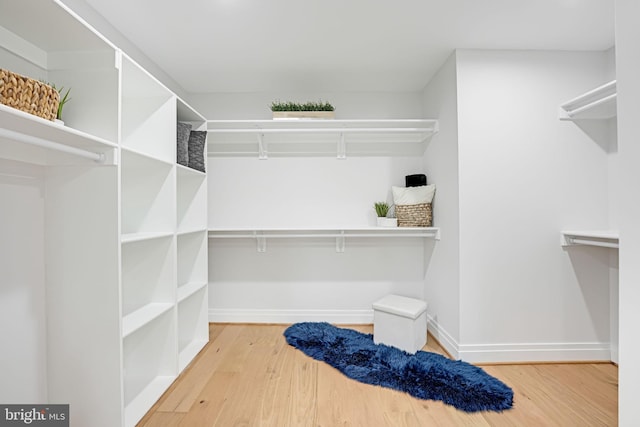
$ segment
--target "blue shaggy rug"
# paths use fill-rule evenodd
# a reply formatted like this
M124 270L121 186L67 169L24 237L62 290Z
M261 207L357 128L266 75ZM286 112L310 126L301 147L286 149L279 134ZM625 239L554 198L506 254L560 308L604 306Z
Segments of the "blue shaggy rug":
M480 368L465 362L451 360L438 354L422 351L412 355L394 347L373 343L373 335L336 327L327 323L304 322L295 324L286 329L284 335L288 343L313 358L333 366L348 377L367 384L377 385L402 391L420 399L439 400L466 412L489 411L499 411L510 409L513 404L513 392L510 387L485 372Z

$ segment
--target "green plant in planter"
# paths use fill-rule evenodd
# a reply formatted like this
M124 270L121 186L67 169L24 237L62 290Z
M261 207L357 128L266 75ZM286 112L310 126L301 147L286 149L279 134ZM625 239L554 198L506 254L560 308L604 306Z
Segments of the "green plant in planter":
M71 98L69 98L70 88L63 94L64 86L58 89L55 84L50 83L44 80L39 81L43 83L50 86L59 93L59 103L58 108L56 112L56 119L61 120L62 118L62 113L64 106Z
M378 202L374 203L374 208L378 217L386 217L390 208L389 204L385 202Z
M56 119L61 120L62 118L62 114L63 108L68 101L72 99L70 97L69 99L70 88L68 88L64 94L63 96L63 94L64 86L59 89L57 89L54 84L52 87L58 91L60 95L60 99L57 111Z
M272 112L278 111L282 112L287 111L333 111L336 109L328 102L319 101L317 102L312 102L300 103L288 101L284 102L277 100L272 102L270 107Z

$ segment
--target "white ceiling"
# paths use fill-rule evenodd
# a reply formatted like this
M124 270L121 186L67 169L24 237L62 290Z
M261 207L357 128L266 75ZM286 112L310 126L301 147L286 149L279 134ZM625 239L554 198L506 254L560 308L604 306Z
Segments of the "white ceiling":
M85 0L188 92L309 91L420 91L455 48L577 50L606 50L614 45L614 0L179 0Z

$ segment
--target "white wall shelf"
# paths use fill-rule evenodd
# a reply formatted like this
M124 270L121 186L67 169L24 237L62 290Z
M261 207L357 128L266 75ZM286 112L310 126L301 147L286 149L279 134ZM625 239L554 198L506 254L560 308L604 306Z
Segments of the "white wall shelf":
M175 227L174 205L175 199L174 167L170 163L126 149L121 149L122 225L123 234L147 232L166 232L173 231Z
M209 134L209 156L257 156L261 159L267 159L270 155L291 156L301 155L308 156L335 156L341 159L351 155L362 156L421 155L429 138L438 131L438 121L417 119L377 120L318 120L303 119L299 120L210 120L206 123Z
M130 243L138 242L148 240L159 239L167 237L170 237L174 234L171 232L140 232L138 233L129 233L121 235L121 243L125 244Z
M93 162L101 164L113 164L116 144L67 126L59 125L51 121L0 104L0 157L34 164L45 165L72 164L84 162Z
M207 281L207 235L204 231L178 235L177 240L177 283L179 287L186 284L194 282L200 283Z
M597 119L608 119L616 116L617 112L617 94L616 79L597 88L583 94L565 103L560 106L559 117L562 120Z
M205 288L208 284L208 282L189 282L179 286L177 292L177 302L181 302L200 290Z
M125 414L124 426L133 427L155 402L177 376L177 369L178 355L176 350L177 332L174 310L168 310L158 316L123 339L124 394Z
M579 245L595 246L618 249L619 247L619 234L617 231L609 230L584 230L580 231L561 231L561 244L563 247Z
M131 334L155 319L173 307L173 304L167 303L150 303L131 313L123 317L122 326L122 335L124 339Z
M351 238L429 238L440 241L440 229L436 227L378 227L365 226L361 227L333 228L263 228L259 229L241 228L209 228L209 239L256 239L257 252L266 252L266 243L268 239L296 239L319 238L334 238L336 242L336 252L344 252L346 239Z
M175 302L175 268L174 247L173 236L162 239L144 240L123 245L121 250L122 262L122 314L126 316L150 304L158 303L162 304Z
M177 228L180 233L206 229L207 219L207 183L206 174L180 165L176 166L177 178Z
M178 360L179 370L182 371L201 349L206 345L208 338L208 327L207 323L208 313L208 307L207 290L205 286L200 286L202 287L181 300L178 304Z

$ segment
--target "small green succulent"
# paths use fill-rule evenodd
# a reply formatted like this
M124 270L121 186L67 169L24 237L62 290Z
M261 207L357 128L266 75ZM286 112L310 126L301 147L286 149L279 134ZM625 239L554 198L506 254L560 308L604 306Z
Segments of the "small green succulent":
M377 202L375 203L374 204L374 208L378 217L386 217L388 213L390 207L388 203L384 202Z

